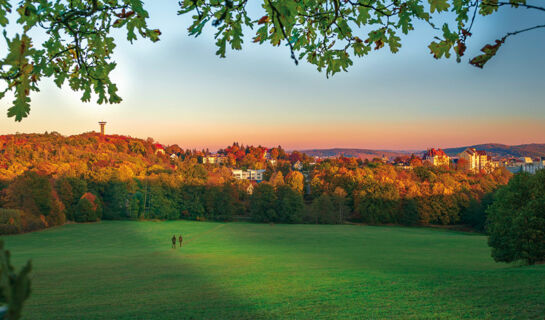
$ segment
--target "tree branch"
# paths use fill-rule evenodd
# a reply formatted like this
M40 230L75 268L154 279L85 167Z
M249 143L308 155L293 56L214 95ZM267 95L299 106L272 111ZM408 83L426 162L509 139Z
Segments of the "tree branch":
M290 48L291 53L291 57L294 61L296 65L298 65L298 61L295 55L293 46L289 40L289 39L286 33L284 26L281 21L281 14L276 7L272 4L270 0L266 0L269 4L269 5L273 11L273 23L275 14L277 16L277 20L285 40L286 40Z

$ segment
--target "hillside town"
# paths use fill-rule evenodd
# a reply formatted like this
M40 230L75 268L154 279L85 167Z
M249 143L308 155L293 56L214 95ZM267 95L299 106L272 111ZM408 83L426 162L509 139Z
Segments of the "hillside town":
M430 163L435 166L450 166L456 168L477 172L489 172L495 168L504 167L513 173L523 172L534 173L538 170L544 168L545 164L545 157L534 158L528 157L521 157L517 158L513 157L508 158L494 157L488 155L486 151L473 148L468 148L454 157L450 157L441 149L430 148L423 155L422 160Z
M446 167L478 173L491 173L495 168L504 167L512 173L524 172L533 174L538 170L545 168L545 157L534 158L528 157L512 157L506 158L489 156L486 151L473 148L467 148L462 152L452 157L448 156L441 148L430 148L420 156L412 154L403 157L387 158L386 157L376 158L372 160L393 165L399 168L410 170L416 165L427 165L439 167ZM250 169L232 168L232 173L234 178L240 180L247 180L259 182L263 181L263 175L266 169ZM200 163L214 165L230 165L229 157L220 153L199 156ZM336 157L311 157L305 161L297 160L292 163L292 170L303 171L305 164L309 168L326 159L336 159L345 157L341 155ZM264 149L262 156L270 166L276 166L277 160L272 158L268 150ZM170 157L178 157L175 153Z
M289 160L289 170L300 171L308 178L308 173L313 166L325 160L339 159L352 157L343 155L322 157L318 156L311 157L302 152L296 151L288 153L279 146L275 148L256 147L250 146L244 147L235 142L232 146L214 153L207 150L192 150L192 156L197 158L199 163L205 165L220 165L230 167L233 179L244 180L258 183L263 181L268 167L275 168L280 160ZM393 157L382 156L372 159L371 161L390 164L400 169L411 170L416 166L427 165L437 167L444 167L476 173L487 174L500 167L504 167L512 173L524 172L534 174L538 170L545 168L545 157L534 158L530 157L501 157L488 155L486 151L470 147L452 157L440 148L430 148L419 155L415 154ZM165 146L159 143L152 143L155 155L169 156L172 161L184 158L188 154L177 145ZM249 153L253 156L244 167L240 167L241 161ZM106 121L99 122L101 136L105 136ZM362 163L369 160L359 159Z

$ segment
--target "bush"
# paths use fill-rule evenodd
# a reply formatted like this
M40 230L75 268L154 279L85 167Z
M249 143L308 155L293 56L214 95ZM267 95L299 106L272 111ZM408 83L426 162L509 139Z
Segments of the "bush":
M37 216L23 212L21 218L23 232L30 232L34 231L41 230L47 227L47 225L45 221L45 217L43 215L39 216Z
M6 224L0 224L0 235L4 235L17 234L21 232L21 228L18 227L14 225Z
M101 217L101 210L95 195L91 193L85 193L78 202L76 208L75 217L75 221L80 222L91 222L98 221Z
M10 209L6 209L0 208L0 235L14 234L22 232L22 225L21 218L22 212L19 210Z
M487 211L488 217L486 228L489 234L488 242L492 249L492 256L496 261L507 262L522 260L529 264L533 264L545 260L545 170L540 170L534 176L524 173L515 175L506 186L497 191L494 197L494 201Z
M62 203L54 191L53 194L51 201L51 208L49 213L46 217L47 225L52 226L64 225L66 222L65 208L63 203Z

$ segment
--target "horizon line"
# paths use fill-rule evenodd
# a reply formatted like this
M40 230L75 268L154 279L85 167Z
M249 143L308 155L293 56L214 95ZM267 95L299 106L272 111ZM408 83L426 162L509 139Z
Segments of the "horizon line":
M497 142L487 142L485 143L480 143L464 145L450 146L445 147L437 146L429 146L425 148L395 149L388 148L384 149L380 148L356 147L304 147L284 149L287 151L297 151L301 152L306 151L319 151L341 149L363 150L389 152L403 152L401 153L420 152L431 148L448 149L452 149L485 145L501 145L511 147L531 145L545 145L545 142L536 142L516 144L508 144ZM21 135L30 134L36 134L57 133L64 137L76 136L91 133L100 134L100 132L93 130L76 134L66 135L54 130L50 131L40 132L19 132L3 134L0 134L0 136L5 136L21 134ZM105 134L105 136L123 136L143 140L147 140L144 138L140 138L125 134L115 133L110 134ZM233 141L233 143L239 143L240 145L251 146L260 146L270 148L260 144L257 145L242 143L238 141ZM185 148L188 149L211 149L207 146L202 146L198 148ZM181 147L179 143L167 144L161 144L165 146L170 146L177 145ZM154 138L153 137L154 142L161 143ZM282 146L282 144L275 144L275 146ZM225 145L230 146L231 144Z

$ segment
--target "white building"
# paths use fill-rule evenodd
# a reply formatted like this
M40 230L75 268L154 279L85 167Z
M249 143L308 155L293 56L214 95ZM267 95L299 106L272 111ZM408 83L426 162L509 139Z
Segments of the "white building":
M522 162L512 163L506 168L513 173L524 172L531 174L535 174L537 170L545 169L545 156L540 159L535 161L528 157L523 157L525 158L520 158L524 161Z
M234 178L240 180L263 181L263 175L265 171L264 169L255 170L249 169L245 171L240 169L232 169L232 173Z
M536 161L529 162L525 161L526 162L522 165L521 170L522 172L526 172L531 174L535 174L536 172L537 171L545 168L545 158L542 157L540 160Z
M484 150L477 150L474 148L468 148L458 155L459 159L465 160L465 169L467 170L478 171L487 169L489 165L489 158Z
M216 155L212 155L210 156L206 156L202 157L202 163L205 164L224 164L228 162L228 158L225 156Z

